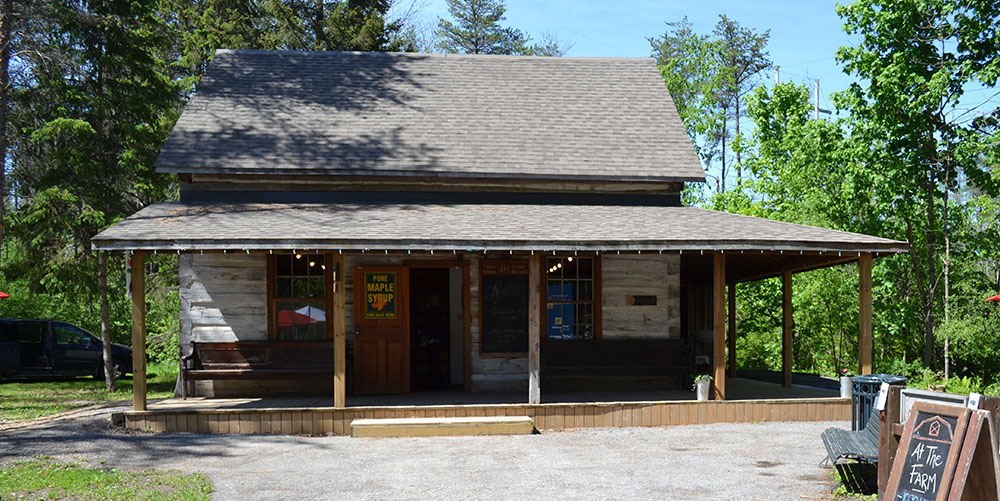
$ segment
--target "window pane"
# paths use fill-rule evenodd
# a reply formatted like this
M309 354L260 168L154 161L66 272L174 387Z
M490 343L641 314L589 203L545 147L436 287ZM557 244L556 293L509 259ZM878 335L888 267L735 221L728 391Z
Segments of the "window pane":
M91 337L86 333L71 326L59 325L54 326L56 342L58 344L67 345L86 346L91 344Z
M308 278L301 278L297 277L293 279L293 288L291 297L298 298L305 298L309 297L309 287Z
M277 301L276 306L276 340L299 341L322 340L326 339L326 317L323 302L307 301L308 302Z
M310 277L317 276L322 276L321 269L322 264L320 255L316 255L305 255L302 259L307 262L307 273Z
M45 324L34 322L23 322L18 325L18 332L19 338L22 343L42 343L43 339L43 334L45 330Z
M563 283L563 296L565 301L571 301L576 299L576 283L573 281L567 281Z
M578 260L572 257L567 257L562 260L562 264L563 274L564 278L575 278L578 276L577 269Z
M288 298L292 297L292 278L280 278L276 278L276 285L275 296L279 298Z
M290 255L279 255L275 257L275 267L276 275L283 276L291 276L291 259L294 257Z
M562 281L552 279L548 281L547 292L548 299L552 301L559 301L563 300L563 294Z
M577 258L578 264L578 276L581 278L593 278L593 258Z
M593 300L593 282L590 280L580 280L578 283L578 299L583 300Z
M313 298L325 298L325 293L324 289L325 281L322 275L318 277L314 277L309 279L309 289L310 289L308 297Z
M308 256L300 254L296 254L295 256L292 256L292 274L298 276L306 276L308 273Z

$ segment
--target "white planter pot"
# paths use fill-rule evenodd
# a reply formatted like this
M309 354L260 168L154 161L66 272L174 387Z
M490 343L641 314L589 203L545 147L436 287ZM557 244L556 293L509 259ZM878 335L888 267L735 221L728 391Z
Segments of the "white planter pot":
M840 377L840 398L850 398L852 395L852 381L850 377Z
M696 397L698 401L707 401L709 398L710 380L703 380L696 383Z

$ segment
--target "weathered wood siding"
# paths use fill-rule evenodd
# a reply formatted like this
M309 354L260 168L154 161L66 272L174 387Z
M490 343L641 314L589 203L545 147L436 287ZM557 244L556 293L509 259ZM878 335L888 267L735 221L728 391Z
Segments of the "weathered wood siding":
M180 337L182 353L189 354L191 341L242 341L267 339L266 255L214 254L209 255L181 254L180 259ZM677 254L650 255L602 256L602 299L603 337L608 338L675 338L680 336L680 260ZM462 258L469 266L470 307L471 379L473 392L527 390L527 357L493 357L480 355L479 304L479 266L482 256L466 253ZM345 256L346 318L349 369L353 367L354 295L353 273L356 266L402 265L416 257L400 253L383 255L373 254ZM649 306L627 306L624 301L627 295L657 295L657 304ZM420 261L440 259L443 267L453 263L456 256L432 257L422 255ZM211 394L211 381L199 385L201 394Z
M191 354L191 341L244 341L267 340L266 255L210 254L181 254L179 258L179 280L180 324L179 335L182 355ZM236 393L246 382L221 381L213 385L213 381L200 381L196 383L195 394L210 396L232 393L219 391L222 387L230 387Z
M681 322L680 303L680 256L676 253L646 255L602 256L602 317L603 339L632 338L679 338ZM626 297L638 295L657 296L656 305L626 305Z
M267 340L267 330L266 255L181 254L180 259L180 332L182 346L190 347L190 341L238 341Z

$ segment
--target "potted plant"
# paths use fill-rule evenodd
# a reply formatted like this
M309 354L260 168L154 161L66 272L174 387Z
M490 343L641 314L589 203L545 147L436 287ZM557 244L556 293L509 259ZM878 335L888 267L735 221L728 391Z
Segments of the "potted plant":
M693 389L696 391L696 399L699 401L707 401L709 398L709 392L710 384L713 379L712 375L704 374L699 374L694 377Z
M852 383L851 374L849 369L845 368L840 371L840 394L841 398L850 398L852 394Z

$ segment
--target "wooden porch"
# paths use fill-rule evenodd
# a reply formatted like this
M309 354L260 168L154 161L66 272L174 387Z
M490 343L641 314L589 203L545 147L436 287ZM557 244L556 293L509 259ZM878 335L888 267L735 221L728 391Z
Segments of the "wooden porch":
M526 404L523 393L476 394L461 392L434 392L397 395L348 396L346 408L334 407L331 397L247 398L211 398L169 399L150 403L148 410L124 412L124 425L130 429L164 432L265 434L350 435L350 422L355 419L516 416L532 416L538 430L615 427L651 427L728 422L801 421L850 420L850 402L831 390L805 386L788 386L742 378L730 379L730 401L695 401L693 392L662 390L546 393L546 403Z

